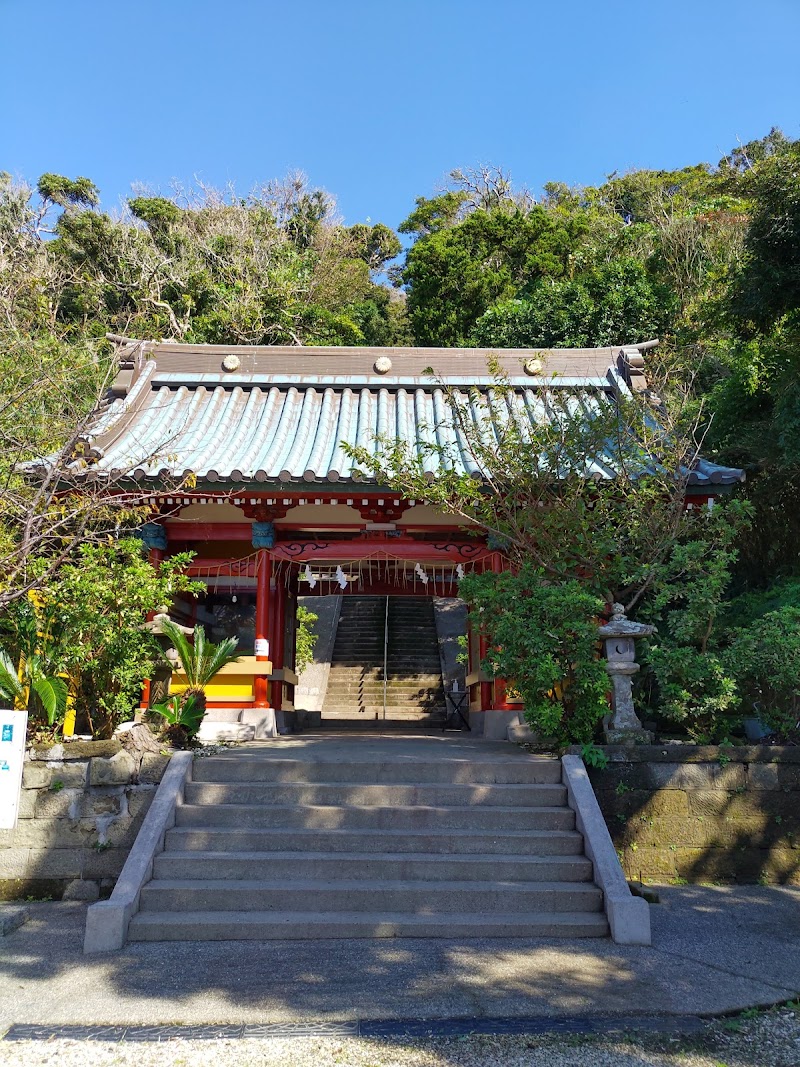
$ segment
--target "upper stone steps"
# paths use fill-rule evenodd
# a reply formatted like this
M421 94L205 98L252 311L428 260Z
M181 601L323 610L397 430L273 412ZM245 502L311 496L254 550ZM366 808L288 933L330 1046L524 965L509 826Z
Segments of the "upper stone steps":
M334 718L346 722L351 719L416 721L421 726L443 721L446 715L437 635L432 603L428 599L400 597L352 597L343 600L335 638L322 715L323 724Z
M418 705L376 704L349 704L339 703L326 705L324 723L329 726L334 720L359 720L385 725L391 721L403 723L406 728L410 725L426 726L441 726L447 713L444 704L432 704L426 701L422 707Z

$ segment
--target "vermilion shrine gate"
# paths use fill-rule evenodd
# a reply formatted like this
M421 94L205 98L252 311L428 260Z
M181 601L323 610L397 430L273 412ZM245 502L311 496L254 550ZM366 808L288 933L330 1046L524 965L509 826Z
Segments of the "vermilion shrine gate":
M416 500L409 500L357 476L342 443L377 449L376 435L388 435L419 446L436 434L459 435L448 418L443 386L462 391L467 403L469 387L490 388L487 359L498 355L509 385L530 400L543 385L612 401L621 391L642 386L642 358L637 347L489 353L481 350L205 346L131 341L121 348L122 369L113 387L114 401L98 421L87 445L93 478L129 476L152 489L153 520L141 531L155 563L177 550L196 553L189 572L207 583L208 593L199 604L188 599L172 609L179 621L225 624L219 634L236 632L246 656L208 687L209 707L293 709L295 621L298 595L319 594L458 597L458 578L469 568L502 570L506 562L482 534ZM480 674L481 640L471 640L467 679L471 719L478 724L484 711L511 708L504 683ZM700 460L690 478L690 492L705 501L742 475ZM430 476L435 477L436 458L429 458ZM437 382L425 371L435 368Z

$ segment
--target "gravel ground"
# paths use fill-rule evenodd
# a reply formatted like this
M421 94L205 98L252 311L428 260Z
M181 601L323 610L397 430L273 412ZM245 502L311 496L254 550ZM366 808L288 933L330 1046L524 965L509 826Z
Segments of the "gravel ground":
M159 1044L131 1043L114 1044L68 1040L0 1042L0 1067L183 1067L307 1067L800 1067L800 1004L755 1015L713 1022L704 1033L681 1038L664 1034L595 1037L561 1036L473 1036L457 1038L394 1040L316 1038L192 1041L176 1039Z

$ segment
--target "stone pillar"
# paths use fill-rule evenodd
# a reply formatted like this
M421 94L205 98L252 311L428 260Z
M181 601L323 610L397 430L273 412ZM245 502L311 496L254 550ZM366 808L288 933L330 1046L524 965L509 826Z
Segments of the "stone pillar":
M649 743L653 740L651 732L645 730L635 711L632 696L632 679L641 667L635 660L635 640L640 637L649 636L657 630L654 626L641 624L627 620L624 605L614 603L612 618L609 623L599 627L599 634L605 639L606 669L612 681L612 713L605 725L605 734L607 743Z
M269 549L274 546L275 533L273 524L268 522L254 522L252 532L252 544L258 550L255 629L255 657L257 661L269 661L269 609L272 563ZM269 708L267 679L263 676L255 676L254 681L255 707L260 708Z

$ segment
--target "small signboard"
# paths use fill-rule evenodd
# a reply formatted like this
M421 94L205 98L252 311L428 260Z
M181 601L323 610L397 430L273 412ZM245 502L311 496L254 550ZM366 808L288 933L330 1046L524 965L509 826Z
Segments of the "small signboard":
M16 825L18 813L25 748L27 721L27 712L0 709L0 829L13 829Z

